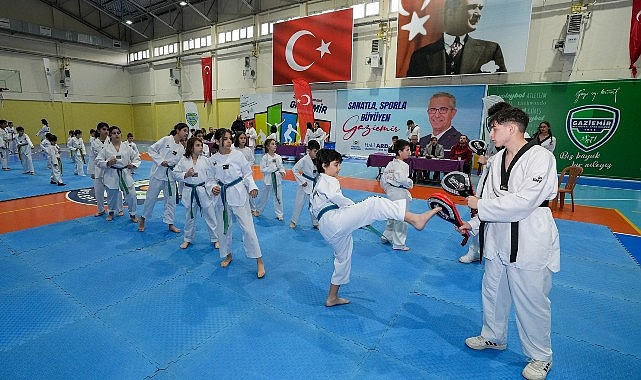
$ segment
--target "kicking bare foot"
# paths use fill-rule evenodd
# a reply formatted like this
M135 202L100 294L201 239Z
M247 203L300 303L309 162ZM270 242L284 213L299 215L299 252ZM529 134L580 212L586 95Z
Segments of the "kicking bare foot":
M143 232L145 229L145 218L141 216L138 222L138 230L139 232Z
M180 246L181 249L186 249L190 244L190 242L186 241L184 241Z
M178 228L174 226L176 225L170 224L169 226L169 230L172 232L176 233L180 233L182 231Z
M441 207L437 207L421 214L406 213L405 221L412 225L416 230L423 230L428 221L441 210Z
M327 298L325 305L327 307L331 307L339 305L349 304L351 302L347 299L338 297L336 298Z
M220 264L220 266L224 268L228 266L232 261L232 255L231 253L226 256L226 257Z
M262 261L258 261L257 266L257 278L261 279L264 278L266 272L265 271L264 264Z

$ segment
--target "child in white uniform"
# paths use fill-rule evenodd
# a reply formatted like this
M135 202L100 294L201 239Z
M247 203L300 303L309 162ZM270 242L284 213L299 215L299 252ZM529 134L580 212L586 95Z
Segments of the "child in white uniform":
M56 184L59 186L63 186L67 185L62 181L62 163L60 157L60 149L57 143L57 136L53 134L49 134L48 141L49 139L50 144L47 149L47 153L49 162L51 169L51 184Z
M409 175L409 166L405 161L410 155L410 144L407 140L398 139L394 146L395 159L390 162L384 170L380 180L381 186L386 193L389 199L393 201L400 200L405 200L409 203L412 199L409 189L413 188L413 182ZM407 236L408 226L407 222L390 219L387 223L382 239L385 242L391 242L393 249L405 251L411 249L405 245Z
M316 165L314 161L317 153L320 148L319 142L312 140L307 144L307 154L296 163L292 169L293 174L298 184L295 202L290 224L290 228L295 228L302 210L305 205L309 205L309 198L312 192L318 173ZM318 222L310 211L310 215L314 228L318 228Z
M439 207L421 214L415 214L406 210L406 200L391 201L385 198L374 196L357 203L343 196L337 176L339 172L342 159L341 154L333 150L321 149L317 155L317 168L320 173L311 196L311 210L318 219L320 233L332 248L334 252L334 270L331 280L329 293L325 303L327 307L350 303L347 299L338 297L338 292L341 285L348 283L350 279L353 244L352 232L377 220L385 220L390 219L403 220L411 224L418 230L422 230L429 219L439 211Z
M127 136L127 143L131 149L135 151L137 154L141 154L140 153L135 142L134 141L134 136L132 133L128 133ZM136 168L130 170L130 171L132 175L135 175L135 169Z
M17 146L18 154L23 166L24 172L22 173L26 174L35 175L34 170L32 156L32 150L34 146L28 135L24 133L24 129L22 126L18 126L16 129L18 133L17 140Z
M94 194L97 204L97 213L93 214L96 218L105 214L105 191L103 169L96 165L96 160L98 155L109 142L108 135L109 137L109 125L105 122L99 122L97 126L96 136L92 141L90 148L90 163L88 166L88 171L93 180Z
M70 142L70 147L72 156L72 160L75 166L74 173L76 175L85 176L84 168L85 160L85 150L84 143L82 137L82 131L76 130Z
M247 135L243 132L236 134L234 144L234 149L240 151L244 155L248 162L252 165L254 164L254 150L247 145Z
M122 133L119 127L113 126L109 128L109 134L111 138L111 144L105 144L103 149L99 152L96 158L96 165L103 170L103 177L104 185L107 189L107 195L109 211L106 221L112 221L116 210L120 211L122 206L121 191L125 196L131 221L137 224L136 212L137 200L134 181L130 170L140 166L140 157L127 143L122 141ZM123 215L119 211L118 216Z
M276 153L276 141L268 138L265 143L266 154L263 156L260 168L264 175L263 183L264 184L252 215L257 216L261 214L273 192L274 195L274 209L276 217L279 221L283 220L282 178L284 177L286 172L283 165L282 157Z
M178 181L184 182L181 201L186 210L185 215L184 239L179 248L183 249L187 248L194 239L196 230L196 216L199 210L203 216L209 231L210 239L216 248L218 247L218 239L216 231L216 226L215 213L213 201L214 196L211 191L207 191L207 184L212 188L213 176L213 171L207 158L202 153L204 144L199 137L192 137L187 141L185 153L174 169L173 174Z
M232 213L236 218L243 234L242 240L246 257L255 258L257 263L257 277L262 279L265 275L265 269L259 244L252 218L248 195L255 199L258 193L257 187L253 180L251 167L245 158L240 152L232 150L232 144L231 131L227 129L217 129L214 137L219 147L219 151L211 157L209 161L213 168L216 184L212 188L213 195L217 195L216 206L217 233L220 240L220 256L224 260L219 264L223 267L227 267L232 261Z
M145 220L152 216L154 206L161 191L163 192L164 202L163 222L168 224L170 232L179 233L181 230L174 225L175 212L178 195L175 179L171 172L184 154L184 147L181 142L186 139L190 129L186 123L179 123L174 126L173 134L162 138L148 148L148 153L153 161L153 165L151 169L148 189L146 195L143 212L139 220L138 230L142 232L145 228Z

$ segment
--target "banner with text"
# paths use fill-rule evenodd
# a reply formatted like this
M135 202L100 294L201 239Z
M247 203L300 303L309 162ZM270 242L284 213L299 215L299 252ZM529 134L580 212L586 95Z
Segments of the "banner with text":
M471 85L469 86L444 86L338 90L337 97L336 150L343 154L358 156L367 156L372 153L386 152L393 136L398 136L403 139L407 139L407 121L411 119L421 128L421 136L426 136L432 133L432 127L429 120L427 110L430 98L434 93L445 92L456 97L456 112L451 122L454 128L471 139L478 138L481 132L482 102L486 89L485 85ZM444 146L446 150L451 146Z
M498 95L513 105L524 109L530 116L529 134L534 135L540 122L545 120L550 122L552 133L558 142L553 154L557 157L557 168L560 172L565 166L578 165L584 168L583 175L601 177L640 180L641 174L636 143L639 139L639 131L638 124L641 119L641 109L639 105L639 94L641 94L641 82L632 80L611 81L537 84L509 85L492 85L488 87L488 94Z
M293 92L286 92L240 95L240 116L247 126L254 126L258 135L257 144L261 144L274 126L277 130L279 144L295 144L303 141L306 133L306 126L299 123L296 100ZM336 91L313 91L312 98L314 113L314 120L319 122L321 128L327 133L330 141L334 141L333 123L336 119Z

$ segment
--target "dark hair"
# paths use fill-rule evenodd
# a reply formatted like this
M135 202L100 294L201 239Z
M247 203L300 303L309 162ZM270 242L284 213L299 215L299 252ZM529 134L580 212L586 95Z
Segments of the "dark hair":
M48 123L46 119L41 119L41 123L45 125L48 125Z
M114 125L112 125L108 130L110 136L112 134L113 130L117 130L116 129L121 132L122 132L120 128L118 126Z
M45 134L45 139L48 141L50 141L50 136L51 138L52 133L49 132Z
M306 128L309 129L311 129L313 126L311 122L307 122L306 124Z
M507 122L511 122L516 123L518 127L520 132L524 133L529 123L529 116L522 110L518 108L514 107L510 107L500 111L493 116L492 121L499 124L503 124Z
M320 145L318 141L314 140L310 140L307 144L307 149L311 150L315 149L318 150L320 149Z
M100 134L100 130L105 127L108 129L109 127L108 123L104 122L99 122L97 125L96 130L93 135L96 138L98 138Z
M69 136L73 136L75 133L75 131L73 130L69 130L68 133ZM2 121L0 119L0 125Z
M3 119L0 119L0 124L4 124L8 122L7 121Z
M400 151L403 151L405 148L410 146L410 142L409 142L406 140L402 139L398 139L394 145L393 148L393 152L394 152L396 156L398 156Z
M194 146L196 142L196 141L200 141L202 145L202 141L198 138L196 137L192 137L187 140L185 150L184 156L188 158L191 157L194 150Z
M214 141L213 146L216 151L220 148L217 142L219 140L223 138L226 133L230 134L230 139L232 135L233 135L231 130L226 128L220 128L216 130L214 134Z
M332 149L320 149L317 154L316 159L316 165L319 173L324 173L324 169L323 165L329 165L332 161L337 161L342 164L342 158L341 154L336 151Z
M548 129L548 133L551 138L553 136L550 124L549 122L544 120L539 123L539 128L538 126L536 133L535 131L534 137L538 137L538 136L540 132L540 125L543 124L547 125Z
M238 133L237 133L234 139L234 145L235 147L239 147L239 140L241 135L245 135L246 136L245 132L240 132Z
M489 108L487 112L490 117L502 110L508 108L512 107L509 103L502 101L493 105Z
M48 140L51 142L57 142L57 136L53 134L51 134L48 136Z
M82 131L78 129L79 130L76 130L74 131L74 135L82 134Z
M432 136L430 140L431 141L436 140L438 143L438 138L436 136Z
M178 131L182 130L183 128L187 128L189 131L189 126L185 123L180 122L182 123L177 123L173 128L173 130L177 132Z
M265 154L267 151L267 147L269 146L272 141L276 143L277 146L276 140L271 138L269 138L265 140L263 144L265 149Z
M134 137L134 135L130 132L128 133L127 134L127 138L130 137Z
M410 119L408 119L406 125L407 123L407 126L413 125L414 123L414 121Z
M279 130L278 129L276 125L272 125L270 129L270 133L275 133Z
M399 136L395 135L393 137L392 135L392 140L398 140L399 138Z
M24 128L22 126L18 126L16 129L17 132L24 131Z

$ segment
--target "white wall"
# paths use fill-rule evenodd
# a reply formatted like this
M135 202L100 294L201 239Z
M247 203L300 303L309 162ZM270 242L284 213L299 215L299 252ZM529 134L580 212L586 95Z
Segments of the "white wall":
M397 17L387 12L388 1L381 1L381 16L356 21L360 23L371 21L371 25L355 27L352 82L313 85L313 90L460 84L544 82L630 78L628 48L631 5L630 0L600 1L590 8L591 15L584 30L579 52L575 55L564 55L553 48L554 41L564 36L567 15L570 11L568 1L533 0L533 9L525 73L400 79L395 79L396 21L391 21L392 31L384 47L385 64L383 69L373 69L363 63L370 52L371 40L375 38L379 20ZM185 56L180 63L182 70L182 84L180 88L169 85L169 69L178 66L175 56L163 60L129 66L124 72L120 65L126 65L127 56L124 52L108 49L97 49L0 33L0 68L20 70L23 89L21 94L7 93L4 98L48 100L48 93L42 66L42 57L70 57L72 84L68 101L143 103L202 99L202 84L199 54ZM254 81L243 78L244 57L250 55L254 47L249 41L234 48L227 48L224 44L208 51L214 55L214 98L238 98L240 94L291 91L291 86L272 87L271 36L259 38L260 22L298 16L320 9L335 7L349 2L344 0L302 4L255 16L254 35L261 41L257 45L257 60L258 78ZM212 37L216 40L218 30L228 30L246 25L247 17L241 22L231 22L211 28ZM132 47L132 51L155 46L181 39L177 37ZM63 98L59 87L56 93L57 100ZM33 21L47 19L45 15L39 18L32 16Z

